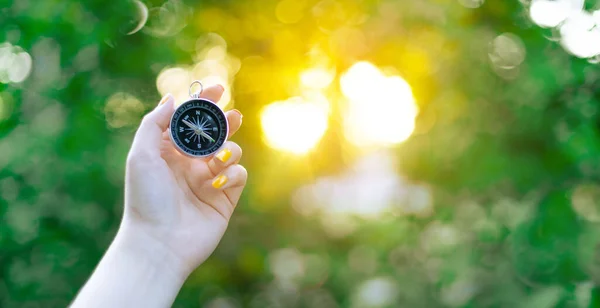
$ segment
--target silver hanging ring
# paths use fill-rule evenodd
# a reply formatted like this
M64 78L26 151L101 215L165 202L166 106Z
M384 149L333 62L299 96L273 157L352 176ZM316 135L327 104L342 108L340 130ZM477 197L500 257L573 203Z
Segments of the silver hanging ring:
M189 91L188 90L190 97L198 99L204 88L202 82L198 80L195 80L190 84ZM192 87L196 84L200 85L200 91L195 93L192 93Z

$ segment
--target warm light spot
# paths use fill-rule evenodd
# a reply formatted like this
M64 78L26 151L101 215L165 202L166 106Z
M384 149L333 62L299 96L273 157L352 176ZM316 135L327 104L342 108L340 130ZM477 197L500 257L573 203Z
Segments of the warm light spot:
M440 300L449 307L465 307L469 302L477 293L480 290L481 286L478 282L476 276L472 273L468 271L460 273L451 284L442 287L440 296Z
M221 98L218 103L221 108L225 108L229 104L231 100L231 93L229 85L229 77L230 75L228 69L221 62L214 60L205 60L195 65L195 67L191 70L190 75L199 80L201 80L205 87L210 86L216 84L221 84L224 88L224 92Z
M305 101L308 101L322 109L327 115L329 115L330 109L330 103L326 96L320 91L318 90L307 90L305 91L304 91L302 96Z
M189 7L185 5L184 1L178 0L167 0L159 7L154 7L148 10L148 14L146 24L142 30L146 34L157 37L168 37L173 36L180 32L187 24L191 11Z
M141 117L144 111L144 107L140 100L131 94L119 92L112 95L108 100L105 106L104 110L107 122L110 127L117 128L136 124Z
M178 67L171 68L167 68L160 72L157 78L156 85L159 92L162 97L168 93L173 94L177 102L181 102L183 99L187 99L189 96L188 91L189 85L192 81L189 73L186 69Z
M584 58L591 58L600 54L600 29L596 27L596 23L592 14L584 10L573 15L563 23L560 28L561 38L561 43L566 50L577 57Z
M359 146L378 145L384 146L396 144L402 142L408 138L414 130L416 117L418 113L418 109L410 87L406 81L398 76L384 76L378 68L367 62L359 62L350 68L341 78L341 86L343 94L348 98L349 102L344 124L346 136L352 143Z
M24 81L30 74L32 67L32 57L18 46L14 46L9 43L2 43L0 46L0 83L19 83Z
M539 1L533 1L530 8L530 18L538 25L542 27L555 27L567 18L569 12L565 10L561 2L553 1L537 0Z
M575 56L580 58L587 59L591 63L597 63L600 56L600 23L600 14L598 11L590 12L585 9L585 0L533 0L530 7L530 17L538 26L549 28L559 27L559 37L561 45L566 51Z
M207 48L205 52L205 57L207 60L220 61L226 60L227 56L227 51L226 46L215 46L211 48ZM217 62L218 65L223 66L222 64ZM226 68L224 67L220 69L226 70Z
M205 307L210 308L234 308L239 307L235 298L222 297L218 297L218 298L213 299L208 302Z
M135 4L136 12L136 17L131 20L127 23L130 28L126 33L127 35L131 35L141 30L145 25L148 19L149 11L146 5L142 2L138 0L132 0L133 4Z
M327 128L327 112L319 105L305 100L301 98L291 98L286 101L280 102L275 102L265 107L262 112L261 117L262 127L267 144L276 149L291 152L297 154L302 154L306 153L316 146L324 134Z
M323 219L323 226L329 235L337 236L336 232L339 228L341 235L347 235L346 229L352 231L352 227L348 229L346 221L331 220L332 217L357 216L366 219L380 219L391 214L396 215L426 217L434 213L432 192L428 188L420 185L408 183L396 173L395 155L389 149L379 152L371 153L359 159L344 173L334 176L321 177L314 183L299 188L292 196L292 207L302 215L309 216L322 214Z
M518 36L510 33L505 33L496 37L492 42L490 46L489 57L494 66L502 68L513 68L520 65L525 60L526 52L524 44Z
M433 201L432 194L429 188L423 186L413 185L408 187L407 192L404 197L404 201L399 208L399 213L405 215L414 215L418 217L427 217L432 215L434 211L433 206Z
M582 219L593 222L600 222L600 186L593 184L588 183L584 184L577 185L572 193L571 197L571 201L573 209Z
M450 250L460 243L462 239L460 231L453 225L449 224L445 224L439 221L435 221L430 223L421 235L421 245L424 250L430 253L438 253Z
M28 76L31 71L32 65L32 59L30 55L26 52L19 52L14 55L12 64L8 71L9 77L10 80L15 83L19 83L25 80Z
M396 302L399 295L399 287L397 281L390 277L376 277L361 283L357 288L353 294L353 307L385 307L392 306Z
M189 85L195 80L201 81L205 89L206 88L216 84L223 86L224 90L220 100L216 103L223 109L231 108L233 104L231 84L235 75L239 71L241 63L239 59L228 53L226 41L220 36L214 33L210 33L205 36L199 38L196 43L196 54L194 57L194 64L187 66L181 66L165 68L159 74L156 81L156 85L159 92L162 95L169 93L173 94L176 99L177 105L190 99L189 92ZM200 88L192 90L197 92Z
M459 0L460 4L468 8L472 8L472 9L481 7L483 5L484 1L485 0Z
M370 63L366 62L360 62L353 65L341 78L341 89L344 95L350 99L355 101L359 100L362 101L370 99L373 91L379 87L378 83L383 77L379 69Z
M557 26L575 12L580 12L583 8L583 0L556 0L552 1L548 0L534 0L531 5L530 10L530 18L538 25L542 27L552 28Z
M301 73L300 77L302 85L308 88L315 89L324 89L330 85L334 78L334 74L326 69L320 68L314 68L312 69L308 69Z
M271 272L277 279L284 280L294 280L302 277L305 273L305 262L304 257L297 249L291 248L283 248L270 253L268 259L269 267Z

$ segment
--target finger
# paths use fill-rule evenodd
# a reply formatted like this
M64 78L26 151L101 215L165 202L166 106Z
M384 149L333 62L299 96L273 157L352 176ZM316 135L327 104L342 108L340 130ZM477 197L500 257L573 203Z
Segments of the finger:
M203 90L199 97L202 98L209 100L215 103L217 103L221 98L225 89L219 84L216 85L213 85L208 87Z
M227 141L219 151L218 153L211 158L208 162L208 166L213 176L218 174L222 172L225 168L231 165L236 164L240 161L242 154L242 149L236 143L231 141Z
M245 168L238 164L228 166L223 172L213 179L212 184L213 188L220 190L230 190L234 188L243 188L245 186L247 178L247 172ZM241 193L241 189L239 192ZM237 197L239 198L239 194ZM237 200L233 203L237 202Z
M224 169L224 171L211 181L195 182L187 182L193 183L190 187L198 199L209 205L221 216L227 220L230 218L240 197L242 191L246 183L247 177L247 172L245 168L237 163Z
M136 133L132 147L132 153L141 153L149 155L160 155L160 147L162 139L162 135L169 125L170 119L174 111L174 98L171 94L167 94L162 98L157 107L145 116L144 117Z
M232 136L240 128L242 121L242 115L240 111L235 109L225 112L229 126L228 138ZM218 103L222 96L224 91L224 87L219 84L213 85L204 89L200 95L200 99L201 98L207 99L215 103Z
M229 127L229 129L228 138L229 138L236 133L239 129L242 123L242 118L243 116L239 110L233 109L234 110L227 111L226 114L227 119Z
M161 156L173 170L179 172L183 170L187 170L190 158L182 154L176 149L174 144L171 140L170 135L170 131L166 130L163 134L161 146L160 148Z
M248 174L246 169L242 165L237 164L229 167L222 173L230 177L228 181L222 188L225 194L230 202L232 207L235 208L240 198L247 181ZM229 172L233 175L228 175Z

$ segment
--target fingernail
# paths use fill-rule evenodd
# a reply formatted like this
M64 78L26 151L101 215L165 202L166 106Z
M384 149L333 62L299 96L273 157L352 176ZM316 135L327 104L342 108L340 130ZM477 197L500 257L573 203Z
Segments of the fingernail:
M237 109L233 109L232 111L237 113L238 114L239 114L241 120L243 118L243 114L238 110Z
M223 163L227 162L230 158L232 154L232 152L228 149L222 149L217 155L216 153L216 158L223 162Z
M212 183L212 185L213 187L218 189L222 187L227 183L228 179L225 175L219 175L217 178L216 177Z
M223 91L225 90L223 86L224 85L218 84L216 85L221 88L222 92Z
M158 105L160 106L161 105L165 103L170 99L172 98L172 95L169 93L167 93L160 101Z

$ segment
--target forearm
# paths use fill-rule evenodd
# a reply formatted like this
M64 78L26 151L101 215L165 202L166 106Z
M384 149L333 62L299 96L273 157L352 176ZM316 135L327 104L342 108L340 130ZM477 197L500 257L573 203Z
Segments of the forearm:
M187 276L184 272L174 266L175 262L168 251L159 247L149 238L143 234L126 230L121 230L98 265L92 276L77 296L71 307L170 307L178 293Z

